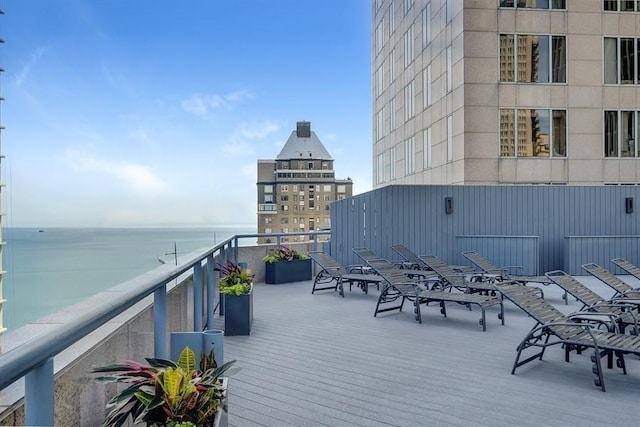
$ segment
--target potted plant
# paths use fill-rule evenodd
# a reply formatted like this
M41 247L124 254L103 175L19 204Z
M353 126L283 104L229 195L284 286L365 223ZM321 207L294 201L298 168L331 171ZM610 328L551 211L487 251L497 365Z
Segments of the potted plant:
M250 269L244 269L230 260L223 265L219 264L214 270L220 272L221 277L218 283L220 292L223 296L224 302L225 335L250 335L253 319L253 275Z
M269 284L276 284L303 281L311 279L311 259L305 254L282 245L262 258L265 262L265 281Z
M213 350L209 355L203 354L198 370L195 362L196 358L194 352L189 347L185 347L176 362L170 360L147 358L147 364L129 360L121 363L94 368L92 372L105 374L96 378L99 383L115 383L127 385L108 402L106 408L110 410L103 425L117 427L126 423L129 418L137 425L155 426L218 426L222 418L222 411L226 411L226 379L220 378L235 361L228 362L220 366L216 364Z

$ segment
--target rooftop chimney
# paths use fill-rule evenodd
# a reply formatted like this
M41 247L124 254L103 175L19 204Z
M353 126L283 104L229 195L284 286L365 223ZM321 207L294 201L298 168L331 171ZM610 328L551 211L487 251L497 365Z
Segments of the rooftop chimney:
M305 121L300 121L298 122L297 123L297 127L296 131L297 137L302 138L308 138L311 136L310 123L311 122Z

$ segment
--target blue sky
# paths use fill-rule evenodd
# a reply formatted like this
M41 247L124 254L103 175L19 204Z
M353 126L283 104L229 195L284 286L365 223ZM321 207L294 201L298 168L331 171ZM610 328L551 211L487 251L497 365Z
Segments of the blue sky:
M7 215L4 226L254 225L256 220L256 159L275 158L298 120L307 120L334 158L338 178L352 177L356 194L371 189L371 161L370 0L46 0L5 0L0 4L5 13L0 19L2 81L2 123L6 128L2 135L3 209Z

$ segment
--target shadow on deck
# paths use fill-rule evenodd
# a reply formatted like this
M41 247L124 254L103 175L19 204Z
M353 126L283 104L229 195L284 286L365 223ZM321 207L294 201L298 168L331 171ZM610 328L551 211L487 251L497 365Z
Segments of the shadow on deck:
M229 397L229 426L256 426L529 426L606 425L614 421L620 425L636 425L639 413L637 407L640 396L640 359L627 355L628 376L617 369L605 369L606 393L594 386L588 352L581 355L572 354L571 363L565 363L561 347L547 349L544 361L534 361L510 374L517 346L535 321L505 300L505 326L500 325L497 306L487 309L487 331L483 333L478 321L479 311L452 304L448 304L448 319L441 315L437 304L422 309L423 324L415 323L411 305L405 305L404 312L388 312L372 317L378 294L373 287L368 295L355 287L342 298L335 292L325 291L311 295L311 282L278 285L258 284L255 289L253 330L251 336L225 337L225 360L236 359L240 370L231 377ZM552 285L544 288L546 299L565 312L577 311L581 306L573 299L565 307L560 289ZM579 277L583 282L603 296L612 295L610 289L589 277ZM640 284L625 276L635 287Z

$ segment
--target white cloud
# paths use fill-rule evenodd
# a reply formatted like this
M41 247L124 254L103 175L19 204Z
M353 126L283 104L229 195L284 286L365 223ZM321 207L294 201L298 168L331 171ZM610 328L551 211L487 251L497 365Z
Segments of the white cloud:
M270 134L277 132L281 129L280 124L272 121L260 121L262 122L242 123L240 125L239 133L246 138L251 139L259 139L264 138Z
M117 178L135 193L140 195L151 196L165 194L169 191L168 185L164 182L150 170L148 166L132 163L121 163L100 159L78 150L67 150L63 156L63 160L71 169L91 173L99 173L108 175Z
M235 91L224 95L214 94L194 94L187 98L181 101L181 107L187 112L200 117L207 117L212 114L213 111L221 108L230 109L235 104L239 103L252 97L250 93L246 91Z
M145 128L139 127L139 128L132 130L127 133L128 138L141 141L145 146L152 146L156 144L149 134Z
M47 47L43 46L35 50L30 56L28 61L17 74L15 78L15 83L18 88L20 88L29 75L32 69L37 63L47 50Z

